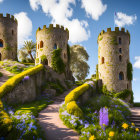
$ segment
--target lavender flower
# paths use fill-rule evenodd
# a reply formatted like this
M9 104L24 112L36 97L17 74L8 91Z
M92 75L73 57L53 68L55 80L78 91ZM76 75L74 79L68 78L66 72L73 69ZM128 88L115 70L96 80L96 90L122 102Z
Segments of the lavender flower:
M108 108L104 108L106 107L102 108L101 108L99 112L99 122L100 126L104 129L106 125L107 127L109 124L108 112Z

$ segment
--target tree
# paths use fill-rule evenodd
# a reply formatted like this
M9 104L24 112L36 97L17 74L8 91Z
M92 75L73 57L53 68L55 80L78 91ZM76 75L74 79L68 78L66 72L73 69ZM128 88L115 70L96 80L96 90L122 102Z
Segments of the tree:
M27 62L27 58L28 54L24 51L21 49L18 51L19 59L23 62Z
M31 59L34 63L35 60L33 56L33 55L36 51L36 42L35 44L32 40L31 41L27 41L23 42L25 43L23 47L21 49L30 56Z
M79 80L84 80L88 74L89 72L89 68L90 68L88 64L87 63L89 56L84 47L79 45L72 45L74 46L70 47L70 68L74 76Z

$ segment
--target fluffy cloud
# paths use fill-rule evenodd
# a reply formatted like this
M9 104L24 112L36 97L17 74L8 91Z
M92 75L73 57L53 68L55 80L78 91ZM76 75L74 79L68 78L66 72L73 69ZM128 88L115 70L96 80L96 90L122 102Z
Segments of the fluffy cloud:
M98 20L101 15L106 11L107 7L106 3L105 5L103 5L102 0L81 0L82 4L82 8L84 8L87 14L87 16L91 16L93 20Z
M120 27L122 27L126 25L130 25L134 23L137 19L137 17L138 16L134 15L129 16L121 12L118 12L116 15L115 20L115 24Z
M30 1L30 5L31 7L34 11L39 9L39 6L41 6L44 13L46 13L46 15L52 17L52 23L54 24L58 24L63 25L63 26L68 28L69 30L70 35L70 39L69 40L73 43L80 42L86 40L90 37L90 31L88 29L88 24L87 22L83 20L81 21L77 19L71 19L71 18L73 14L73 10L70 6L70 4L76 5L76 1L74 0L28 0Z
M2 1L4 0L0 0L0 3L4 2Z
M136 56L135 58L136 62L134 63L134 67L137 68L139 68L140 70L140 56Z
M18 21L18 44L20 48L24 43L24 41L29 40L30 40L29 36L30 37L32 33L32 22L28 16L27 17L27 13L23 12L19 12L21 13L17 13L14 15L15 17Z

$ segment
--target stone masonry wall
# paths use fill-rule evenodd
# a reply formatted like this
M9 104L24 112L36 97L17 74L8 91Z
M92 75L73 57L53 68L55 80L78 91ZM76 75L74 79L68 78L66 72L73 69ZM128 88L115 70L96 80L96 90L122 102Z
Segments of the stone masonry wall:
M21 81L20 83L16 85L14 89L10 92L6 94L2 97L2 100L8 103L14 104L19 103L30 102L36 99L37 95L41 94L42 92L41 88L45 83L49 81L52 82L56 82L58 79L62 85L67 89L67 87L65 83L65 78L64 74L60 75L55 72L48 66L45 66L47 67L43 70L42 70L36 74L30 76L28 80Z

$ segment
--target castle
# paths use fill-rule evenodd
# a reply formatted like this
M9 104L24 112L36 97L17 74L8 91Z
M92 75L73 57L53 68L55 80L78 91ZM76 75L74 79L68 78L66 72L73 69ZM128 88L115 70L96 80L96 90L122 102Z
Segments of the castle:
M18 25L17 21L12 14L12 16L9 15L11 14L6 14L6 17L3 17L3 14L0 14L0 61L6 59L17 60L17 25Z
M106 85L107 89L110 91L120 92L126 89L132 90L132 86L131 81L127 76L127 66L130 60L129 59L129 53L130 35L128 31L126 31L126 33L124 28L119 29L119 27L115 27L115 31L111 31L111 28L107 28L107 32L103 31L99 34L98 39L98 69L99 79L102 79L103 85ZM63 26L60 27L57 23L55 28L51 23L48 28L44 25L42 30L39 26L36 32L36 65L42 63L49 66L52 67L52 53L54 50L61 49L61 56L60 56L63 61L65 65L65 73L66 79L71 79L72 75L72 74L69 67L68 44L69 34L69 30L66 28L65 30ZM6 59L7 59L17 60L17 20L13 17L15 16L10 16L10 14L6 14L6 17L3 17L3 14L0 14L0 61ZM43 58L43 63L42 61L42 57L46 58L45 59L45 61Z
M115 31L111 31L111 28L107 28L107 32L104 31L104 30L99 34L98 39L98 69L99 79L102 79L103 85L107 85L106 86L109 91L113 91L118 92L125 90L123 89L127 89L131 90L132 89L131 80L128 79L127 74L127 66L130 60L129 57L129 53L130 35L127 29L126 33L124 28L121 28L121 30L119 30L119 27L115 27Z

